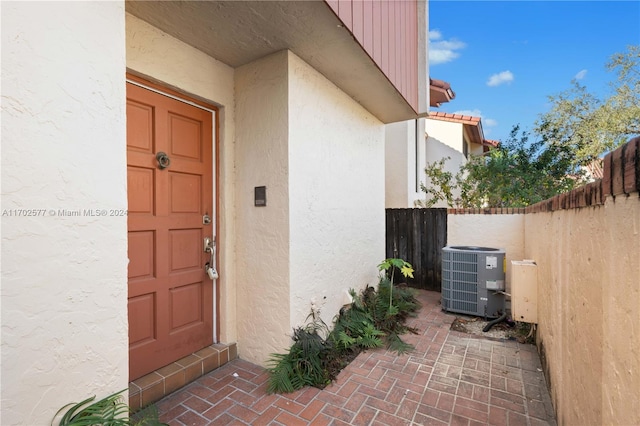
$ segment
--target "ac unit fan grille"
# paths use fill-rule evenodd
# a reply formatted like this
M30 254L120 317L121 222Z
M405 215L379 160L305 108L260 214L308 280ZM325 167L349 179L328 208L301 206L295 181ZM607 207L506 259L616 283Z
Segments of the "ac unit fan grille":
M443 277L442 293L443 301L448 305L443 308L451 310L472 314L476 314L478 309L477 298L477 282L478 278L477 269L477 265L478 257L476 253L466 253L446 251L443 254Z

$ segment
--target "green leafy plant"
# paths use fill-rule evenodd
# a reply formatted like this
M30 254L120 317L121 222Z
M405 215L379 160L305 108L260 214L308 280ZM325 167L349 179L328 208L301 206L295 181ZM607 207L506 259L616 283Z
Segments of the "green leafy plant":
M311 319L306 326L295 328L292 337L293 343L288 353L284 354L272 353L267 370L270 374L267 390L268 393L280 392L289 393L308 385L319 387L328 384L330 380L326 372L324 361L330 349L323 335L329 330L313 308L307 320Z
M88 398L78 403L70 403L64 406L54 415L54 419L60 414L64 412L58 423L58 426L159 426L166 425L158 421L158 413L156 407L152 405L142 410L133 417L129 418L129 408L122 395L127 389L109 395L109 396L95 402L96 396ZM54 425L53 419L50 426Z
M333 327L331 331L321 319L317 311L312 307L305 326L294 329L292 337L293 343L288 352L284 354L271 354L267 370L269 374L267 389L268 393L289 393L306 386L314 386L322 389L331 382L343 368L363 350L384 346L400 354L411 350L412 346L402 341L399 335L417 331L405 325L406 318L415 314L420 306L412 290L405 286L397 286L395 293L390 279L386 275L380 279L378 290L368 286L359 294L351 289L352 303L347 307L343 307L334 320ZM397 259L389 259L389 264L399 268L405 276L411 276L413 270L408 263Z
M398 258L388 258L382 261L378 266L380 271L385 271L386 276L389 276L389 270L390 272L390 280L389 303L389 313L393 312L392 296L395 270L399 269L403 276L406 278L408 277L413 278L413 274L414 270L411 264L402 259Z
M395 286L395 291L392 292L392 285L389 277L381 277L377 291L373 291L365 289L361 296L365 311L371 316L373 323L377 329L384 333L384 341L386 348L400 354L405 353L413 349L413 346L404 342L400 337L402 334L411 333L417 333L416 329L407 326L406 322L408 318L415 315L415 313L421 306L419 302L415 297L414 290L402 285ZM392 297L392 309L390 309L387 300Z

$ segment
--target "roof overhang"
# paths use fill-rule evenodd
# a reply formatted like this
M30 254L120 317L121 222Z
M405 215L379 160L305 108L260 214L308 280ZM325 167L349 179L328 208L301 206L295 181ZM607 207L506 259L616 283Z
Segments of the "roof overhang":
M484 138L482 142L483 148L483 152L488 152L489 150L493 148L497 148L499 146L500 142L496 140L485 139Z
M429 78L430 102L430 107L437 107L441 106L441 104L449 102L455 98L455 93L448 82L441 80L433 79Z
M251 62L281 50L289 49L335 84L380 120L386 123L412 119L422 115L415 111L358 43L327 4L323 1L125 1L126 11L147 22L168 34L235 68Z
M474 143L482 145L484 141L484 136L480 117L469 116L465 115L441 112L431 112L428 118L444 121L452 122L462 124L466 136L470 143Z

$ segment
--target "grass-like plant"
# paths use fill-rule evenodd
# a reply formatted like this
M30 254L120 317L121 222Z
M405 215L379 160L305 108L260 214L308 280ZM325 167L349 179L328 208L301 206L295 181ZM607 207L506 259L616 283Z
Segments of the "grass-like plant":
M70 403L64 406L54 415L54 420L59 414L64 412L58 423L58 426L167 426L166 424L159 422L157 408L153 405L149 406L139 412L134 417L129 417L129 408L122 395L127 389L109 395L101 400L95 401L96 395L78 403ZM53 419L50 426L54 426Z

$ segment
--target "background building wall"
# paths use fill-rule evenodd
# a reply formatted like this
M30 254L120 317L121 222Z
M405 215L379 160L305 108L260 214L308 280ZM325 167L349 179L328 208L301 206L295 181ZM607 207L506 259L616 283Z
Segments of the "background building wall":
M405 121L385 125L385 204L386 208L408 208L413 207L412 194L416 193L415 171L416 163L415 140L415 121Z
M123 2L106 2L11 2L2 4L2 285L1 425L50 424L57 410L68 403L96 395L100 398L128 387L127 277L127 216L110 216L112 211L126 210L125 31Z
M347 95L293 53L289 53L289 168L291 327L302 324L309 313L312 301L322 308L322 319L329 325L344 303L347 291L351 288L358 290L377 283L377 265L384 259L385 227L385 209L384 125Z
M426 118L426 131L427 135L425 153L427 163L433 163L445 158L449 157L444 164L443 170L450 173L455 177L461 167L467 161L463 154L463 125L458 123L447 122ZM422 171L421 178L426 187L430 187L431 183L430 179L426 177L423 169ZM432 207L441 208L445 208L449 207L445 201L439 201ZM451 191L454 200L460 196L460 190L456 188ZM427 195L422 192L422 200Z

